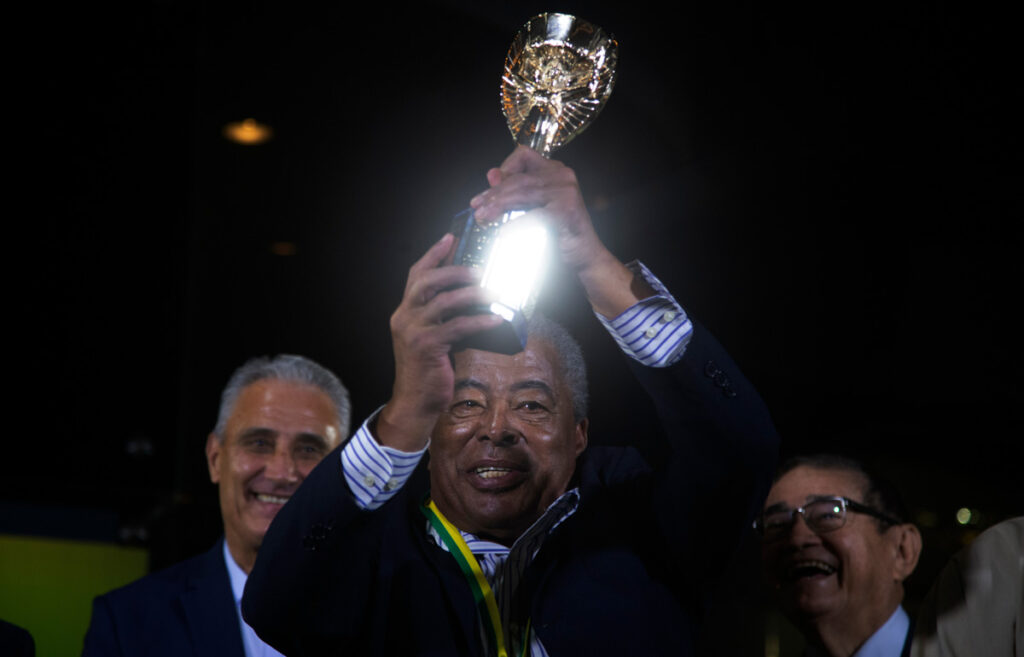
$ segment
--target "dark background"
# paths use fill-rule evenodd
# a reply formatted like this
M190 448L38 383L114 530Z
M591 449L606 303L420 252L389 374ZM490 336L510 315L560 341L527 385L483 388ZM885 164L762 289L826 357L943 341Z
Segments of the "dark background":
M401 295L407 268L442 232L513 146L497 100L503 56L518 26L542 10L574 12L614 32L620 43L619 82L605 110L588 131L555 155L576 170L600 235L622 259L640 257L729 349L767 401L784 441L784 452L839 450L867 458L898 479L925 534L925 553L911 590L911 605L950 553L982 527L1022 511L1018 305L1021 300L1020 209L1019 73L1002 27L1010 18L957 2L769 7L759 3L685 3L671 16L651 3L507 3L433 2L404 6L321 7L152 0L118 10L95 6L40 15L28 61L27 114L14 127L27 146L16 173L9 224L28 228L11 282L11 322L26 333L10 346L21 360L12 410L30 419L6 469L2 529L150 546L154 568L201 551L220 533L214 488L207 478L202 445L214 422L220 389L233 369L251 355L300 352L334 369L352 390L356 422L388 397L392 364L387 322ZM629 384L626 368L569 279L550 280L541 306L577 334L590 357L595 441L638 443L654 454L647 403ZM271 126L275 137L263 146L240 146L222 138L223 126L250 116ZM976 510L974 525L958 526L953 515L960 506Z

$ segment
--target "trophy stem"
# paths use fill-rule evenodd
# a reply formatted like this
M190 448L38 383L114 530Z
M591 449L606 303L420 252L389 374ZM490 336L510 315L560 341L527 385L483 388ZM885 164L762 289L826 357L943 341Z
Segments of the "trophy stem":
M555 141L559 127L556 117L552 117L550 113L540 106L533 106L524 122L516 143L528 146L548 159L555 148Z
M614 37L588 22L566 14L549 13L534 17L517 34L507 54L501 92L503 111L514 139L545 157L583 131L594 119L607 101L614 83L618 47ZM524 211L510 211L494 224L479 226L470 210L457 216L453 230L458 237L452 264L479 267L484 270L481 285L495 292L499 299L488 308L472 308L468 312L493 312L507 320L499 326L466 339L454 349L475 348L513 355L526 346L528 322L533 313L546 254L546 244L550 238L542 221L529 216L519 220Z

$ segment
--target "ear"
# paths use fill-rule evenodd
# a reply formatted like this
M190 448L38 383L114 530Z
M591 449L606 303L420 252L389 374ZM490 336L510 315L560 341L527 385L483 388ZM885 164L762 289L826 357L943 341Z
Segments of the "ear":
M902 582L913 572L917 565L922 548L922 540L920 532L915 525L907 523L892 528L896 536L896 553L893 568L893 576L896 581Z
M589 418L584 418L576 425L575 432L575 446L574 444L576 458L584 451L588 443Z
M211 432L208 437L205 449L210 479L214 484L219 483L219 459L223 446L215 433Z

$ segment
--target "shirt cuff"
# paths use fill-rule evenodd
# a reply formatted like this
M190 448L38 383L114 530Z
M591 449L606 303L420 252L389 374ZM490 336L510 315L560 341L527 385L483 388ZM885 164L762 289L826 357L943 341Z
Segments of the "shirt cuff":
M627 356L649 367L667 367L677 362L682 356L693 332L693 325L683 309L663 284L640 261L633 261L626 265L630 270L639 275L656 291L655 295L642 300L611 320L594 313Z
M380 507L393 497L409 478L426 452L429 445L421 450L411 453L380 445L371 433L370 425L379 413L379 409L365 421L342 450L340 455L343 475L355 499L357 506L365 510L373 510Z

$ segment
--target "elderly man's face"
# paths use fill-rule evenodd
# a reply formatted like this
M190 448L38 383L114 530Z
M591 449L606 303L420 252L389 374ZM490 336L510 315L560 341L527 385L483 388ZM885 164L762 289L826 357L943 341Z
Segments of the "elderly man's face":
M909 573L900 559L899 528L894 526L881 533L874 517L848 510L844 527L818 535L811 531L802 518L797 517L789 531L775 540L766 539L763 545L763 562L767 579L776 589L783 612L797 624L819 622L826 618L869 627L878 623L874 616L885 620L902 598L901 580ZM864 503L866 480L857 472L800 466L785 474L771 489L764 509L791 509L802 507L816 498L840 496Z
M434 429L430 451L431 495L442 512L460 529L510 544L566 489L575 469L576 458L587 445L587 421L575 422L571 394L553 348L546 342L531 339L525 350L513 356L468 349L455 355L455 395L447 412L443 413Z
M206 451L211 481L218 484L220 503L227 543L234 557L245 570L250 566L272 519L312 469L341 439L334 405L328 395L315 386L265 378L246 386L239 395L228 421L222 443L214 434L209 435Z

